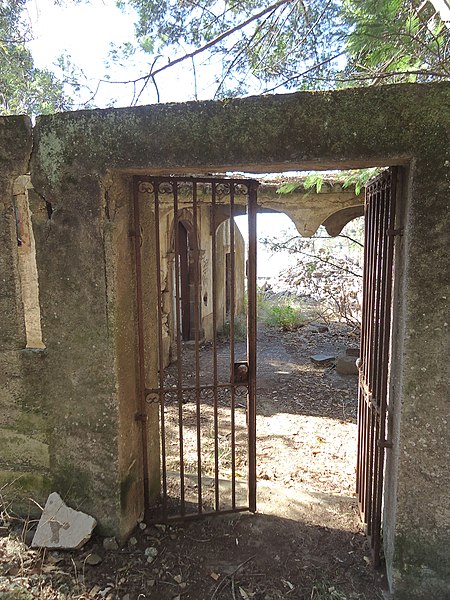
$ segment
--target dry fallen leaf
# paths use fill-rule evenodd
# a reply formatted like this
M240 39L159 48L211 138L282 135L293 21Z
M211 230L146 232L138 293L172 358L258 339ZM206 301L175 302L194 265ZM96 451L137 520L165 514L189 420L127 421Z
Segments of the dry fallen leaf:
M245 590L241 587L239 587L239 591L241 596L244 600L250 600L249 596Z

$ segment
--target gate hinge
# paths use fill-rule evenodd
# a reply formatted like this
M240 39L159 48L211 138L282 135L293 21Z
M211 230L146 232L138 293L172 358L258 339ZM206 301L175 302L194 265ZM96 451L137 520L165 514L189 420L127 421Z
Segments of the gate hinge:
M148 421L148 415L146 414L140 413L136 413L135 416L135 421L146 422Z
M386 231L386 235L391 236L403 236L404 232L404 227L399 227L401 228L393 229L389 229Z

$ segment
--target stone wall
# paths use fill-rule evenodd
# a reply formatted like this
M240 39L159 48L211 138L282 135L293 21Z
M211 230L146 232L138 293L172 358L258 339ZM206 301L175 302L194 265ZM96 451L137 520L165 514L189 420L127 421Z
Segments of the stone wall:
M142 471L139 453L140 425L130 421L136 404L136 358L133 343L133 297L127 285L132 275L132 246L126 232L130 222L129 175L133 173L190 173L238 170L262 172L298 169L400 165L410 170L402 198L404 234L395 273L401 280L395 300L397 338L391 368L394 449L388 451L387 563L396 599L448 598L449 538L448 490L450 486L448 431L449 337L448 333L449 265L449 120L450 85L405 85L206 102L70 113L40 117L35 128L31 175L36 194L30 201L36 245L43 341L47 350L35 353L21 351L26 346L11 201L14 178L26 173L31 141L29 121L21 118L1 119L1 254L0 258L2 326L1 332L2 440L8 440L11 431L22 450L2 465L2 474L36 472L43 481L20 479L42 494L49 486L100 519L103 529L126 535L142 509Z

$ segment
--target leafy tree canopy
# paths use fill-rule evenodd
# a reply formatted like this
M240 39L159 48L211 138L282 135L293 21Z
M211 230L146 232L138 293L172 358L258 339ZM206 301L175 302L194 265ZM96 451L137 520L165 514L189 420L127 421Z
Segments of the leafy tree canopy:
M150 81L157 85L157 75L182 61L189 61L194 67L207 56L220 60L221 72L216 81L215 97L245 94L250 88L265 93L280 89L327 88L397 82L448 79L450 75L449 52L449 30L430 1L414 0L214 0L119 0L120 5L133 7L137 12L136 38L139 48L150 55L151 71L137 80L143 88Z
M32 115L49 113L70 108L70 101L64 93L63 85L52 72L46 69L39 69L34 66L32 56L26 45L31 36L30 28L24 17L25 0L0 0L0 114L4 115L13 114L28 114Z

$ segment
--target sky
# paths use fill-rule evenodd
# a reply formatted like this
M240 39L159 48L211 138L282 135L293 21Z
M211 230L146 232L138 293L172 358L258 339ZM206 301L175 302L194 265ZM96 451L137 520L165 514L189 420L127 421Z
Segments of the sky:
M85 74L92 88L96 89L97 81L107 74L111 80L126 81L148 71L147 57L142 53L134 62L127 63L123 68L106 66L112 42L117 45L134 41L134 12L129 9L127 13L117 8L114 0L92 0L88 3L72 4L56 6L53 0L28 0L27 10L32 26L34 38L30 46L36 66L53 69L57 57L62 54L68 54L72 60ZM213 69L209 66L201 67L201 60L197 64L197 71L201 70L201 76L197 80L196 89L190 63L187 61L178 67L174 67L158 76L158 84L161 102L179 102L195 99L196 92L198 100L210 98L213 92ZM102 83L95 100L96 107L110 106L113 100L115 106L130 106L133 96L133 85ZM140 101L141 104L149 104L158 101L154 87L148 86ZM83 97L83 101L90 97L86 92ZM164 64L162 57L159 64Z

